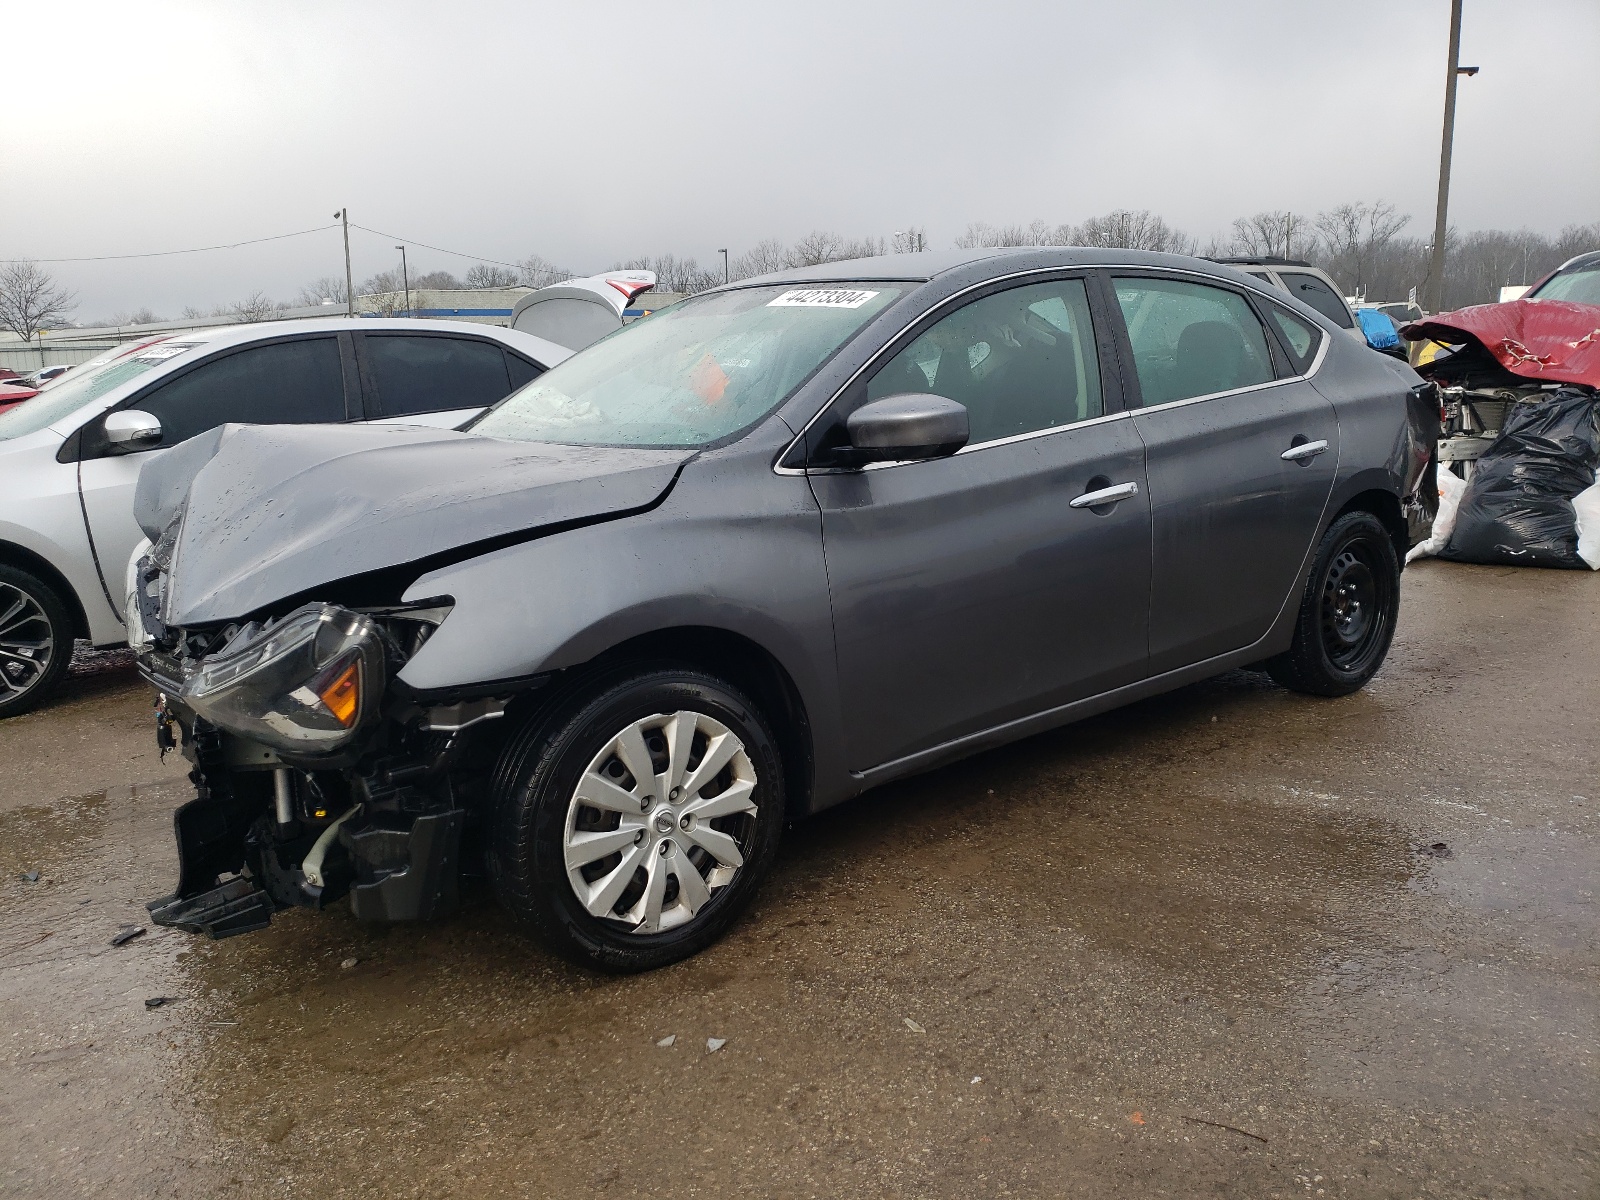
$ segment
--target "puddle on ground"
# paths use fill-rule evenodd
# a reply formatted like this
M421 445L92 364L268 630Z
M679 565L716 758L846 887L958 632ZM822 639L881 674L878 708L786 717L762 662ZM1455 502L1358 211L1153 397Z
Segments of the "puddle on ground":
M212 944L157 930L115 951L105 941L172 882L171 814L181 783L0 813L0 1012L9 1033L0 1121L11 1135L0 1187L19 1194L616 1195L1317 1195L1583 1195L1600 1187L1591 1151L1597 1111L1593 811L1568 798L1593 777L1592 687L1542 696L1549 670L1514 620L1468 657L1454 649L1459 629L1486 629L1481 611L1449 607L1458 576L1439 569L1406 586L1440 614L1426 639L1402 629L1392 665L1364 694L1311 701L1239 672L882 790L792 830L758 906L724 942L693 960L643 978L602 979L554 960L522 939L480 889L454 919L431 926L360 926L343 910L283 913L265 933ZM1528 598L1527 574L1478 587L1481 604ZM0 746L29 747L33 727L8 722Z
M1038 1172L1060 1150L1063 1187L1089 1162L1111 1171L1132 1110L1148 1112L1145 1136L1201 1137L1223 1165L1263 1144L1226 1129L1280 1096L1295 1071L1296 1008L1334 955L1368 953L1360 932L1379 905L1403 902L1410 869L1406 836L1394 826L1286 798L1283 788L1245 779L1231 760L1239 735L1194 722L1151 743L1150 726L1217 702L1200 693L1153 712L1098 721L893 787L794 829L757 908L726 941L691 961L644 977L604 979L554 961L522 939L480 891L454 919L433 927L361 926L341 911L285 914L264 934L201 946L183 965L210 1029L188 1085L212 1118L241 1185L318 1180L326 1194L439 1194L471 1186L527 1195L732 1189L775 1195L858 1189L867 1170L881 1194L927 1194L960 1177L1055 1186ZM1221 694L1228 704L1259 702L1254 683L1243 678ZM773 1160L806 1168L774 1185Z

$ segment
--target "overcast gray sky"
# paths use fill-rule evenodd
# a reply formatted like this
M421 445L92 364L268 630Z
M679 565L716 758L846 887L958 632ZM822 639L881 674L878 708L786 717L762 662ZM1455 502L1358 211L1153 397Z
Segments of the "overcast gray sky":
M1411 232L1432 227L1449 0L1173 0L1014 2L631 3L86 3L58 0L9 9L0 168L0 258L114 255L228 242L320 226L342 205L360 225L508 262L536 252L580 272L663 251L710 261L770 235L792 240L815 228L886 236L915 223L945 247L973 220L1073 222L1115 208L1149 208L1202 240L1242 214L1285 207L1309 213L1349 200L1387 198L1414 216ZM1467 0L1461 61L1484 68L1460 87L1451 216L1457 227L1557 228L1600 220L1600 4L1592 0ZM171 258L50 265L80 295L79 319L146 304L162 313L236 300L258 289L285 300L314 277L343 273L340 237L332 231L251 248ZM396 264L393 238L352 234L356 280ZM465 271L471 261L416 248L411 269Z

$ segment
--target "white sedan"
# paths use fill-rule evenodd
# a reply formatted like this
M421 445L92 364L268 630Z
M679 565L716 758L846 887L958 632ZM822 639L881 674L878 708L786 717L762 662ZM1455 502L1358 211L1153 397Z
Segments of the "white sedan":
M39 705L67 670L75 637L102 647L124 643L123 566L143 536L132 516L132 495L141 466L167 448L224 423L284 424L373 421L454 428L571 355L572 351L520 331L457 322L408 319L320 318L191 331L117 350L79 368L30 401L0 415L0 719Z

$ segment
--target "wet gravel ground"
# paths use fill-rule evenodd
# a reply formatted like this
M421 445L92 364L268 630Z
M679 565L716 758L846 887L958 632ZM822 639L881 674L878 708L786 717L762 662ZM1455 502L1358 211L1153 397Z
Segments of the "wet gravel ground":
M61 704L0 725L0 1194L22 1196L929 1196L1592 1197L1600 1193L1600 930L1596 912L1600 736L1600 578L1578 574L1426 564L1407 570L1401 632L1387 668L1366 692L1335 702L1298 697L1239 672L889 788L793 830L757 907L726 941L694 960L642 978L602 979L553 961L518 938L483 895L439 926L358 926L342 911L285 914L262 934L209 944L154 928L118 948L107 942L172 882L170 810L185 794L177 759L160 763L149 740L149 702L123 660L82 664Z

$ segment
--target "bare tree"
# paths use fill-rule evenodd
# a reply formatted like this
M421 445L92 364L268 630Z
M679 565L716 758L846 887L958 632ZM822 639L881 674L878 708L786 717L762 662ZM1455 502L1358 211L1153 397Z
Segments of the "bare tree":
M971 222L964 233L956 238L956 246L963 248L987 248L1058 245L1073 244L1074 232L1071 226L1063 224L1053 226L1042 220L1036 219L1025 226L1018 224L994 226L984 222Z
M789 249L787 256L787 266L792 267L810 266L845 259L844 239L836 233L816 230L802 238Z
M77 306L73 293L58 286L33 260L16 260L0 266L0 326L15 333L25 342L35 339L40 330L55 327Z
M1110 213L1090 218L1074 230L1071 242L1086 246L1133 249L1182 254L1194 254L1197 248L1196 240L1168 226L1164 219L1148 210L1116 210Z
M462 284L451 272L440 270L430 272L415 276L410 279L410 287L414 290L422 289L441 290L459 290Z
M164 319L147 307L141 307L130 312L121 312L114 314L109 323L114 326L127 326L158 323Z
M956 246L965 249L1015 246L1026 244L1026 236L1021 226L996 227L980 221L969 223L965 231L955 239Z
M897 254L923 252L931 249L931 243L923 227L913 226L906 230L895 233L891 245L892 252Z
M1375 281L1374 271L1377 261L1410 219L1409 215L1398 213L1394 205L1381 199L1371 204L1360 202L1344 204L1319 214L1313 222L1320 240L1321 264L1350 295L1366 295Z
M1301 258L1313 248L1312 232L1305 218L1292 212L1285 210L1258 213L1248 218L1241 218L1233 221L1233 240L1230 248L1235 254L1291 258Z
M360 285L357 300L357 310L384 316L393 316L406 310L405 284L398 268L379 272L369 277Z
M473 266L466 272L463 281L464 286L469 289L505 288L517 285L521 277L518 271L496 265L479 263Z
M789 268L788 250L779 239L769 238L761 241L731 262L729 274L731 279L741 279L773 273Z
M520 264L520 282L524 287L541 288L573 277L573 272L560 267L537 254L532 254Z
M298 304L303 307L318 306L330 301L338 305L347 304L347 288L344 278L322 277L301 288L297 296Z
M653 257L641 257L616 265L615 270L652 271L656 276L655 291L688 294L695 294L721 285L723 281L721 270L701 269L694 258L679 259L671 254Z
M881 255L886 251L883 238L866 237L858 239L847 239L836 233L816 230L797 241L785 254L785 266L791 268L818 265L825 263Z
M272 320L280 316L285 306L272 300L259 290L250 296L227 307L226 312L242 323L249 323Z

